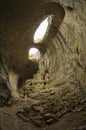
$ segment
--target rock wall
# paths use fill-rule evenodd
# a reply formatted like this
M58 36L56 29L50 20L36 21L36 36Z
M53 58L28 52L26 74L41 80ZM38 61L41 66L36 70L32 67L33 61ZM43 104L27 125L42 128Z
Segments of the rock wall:
M24 78L25 81L25 77L29 77L27 73L31 73L33 72L28 69L28 64L30 64L30 61L28 59L28 52L29 48L34 46L38 48L40 50L42 57L39 63L39 70L36 76L35 76L36 78L38 74L39 79L35 78L33 78L34 81L34 79L38 81L38 80L42 78L42 80L49 80L49 86L57 86L68 83L69 85L76 84L81 84L82 87L85 86L86 61L85 59L86 53L85 55L86 44L85 46L86 20L85 16L86 14L86 4L85 0L79 1L81 0L76 0L74 1L70 0L63 1L65 0L53 0L49 1L44 0L43 2L39 0L40 1L27 1L25 2L24 0L20 1L15 1L11 2L10 0L6 3L5 1L0 1L0 28L1 32L0 39L0 51L4 56L6 60L8 67L18 75ZM44 41L42 44L37 45L33 43L33 36L36 29L42 20L49 15L53 15L52 25L51 25L48 36Z
M5 130L15 130L19 129L23 130L30 129L38 130L44 129L48 130L52 129L55 130L59 129L61 130L65 129L72 130L86 130L86 57L86 41L85 37L86 31L86 0L33 0L11 0L13 1L0 0L0 54L5 57L6 62L4 65L1 61L0 66L0 107L7 105L11 105L11 107L6 107L0 108L0 129ZM49 15L52 15L52 23L47 34L43 42L44 43L36 44L33 41L33 36L35 31L41 22ZM41 58L39 62L35 61L30 61L28 58L28 50L32 47L37 47L41 54ZM11 96L17 98L17 100L13 100L13 104L8 100ZM34 127L29 123L33 123L35 125ZM10 69L6 71L6 66ZM49 126L49 124L55 123L53 122L57 123Z
M39 46L41 46L40 49L42 53L42 50L45 50L42 58L40 61L39 66L39 79L44 78L41 76L45 75L45 80L47 80L46 74L47 75L48 75L50 81L49 84L51 86L60 86L67 83L71 86L75 84L79 85L79 83L84 90L85 88L85 81L86 83L85 74L85 50L84 52L85 46L85 35L84 35L86 30L85 26L85 7L83 7L82 8L83 3L84 5L85 6L85 1L80 2L64 1L60 1L60 5L61 3L64 8L65 12L65 14L64 18L59 28L57 28L57 24L59 24L55 22L55 19L53 19L52 27L52 31L50 30L51 31L47 39ZM36 80L38 81L39 80L35 78L35 80ZM54 32L56 34L53 36ZM50 36L52 37L49 37Z

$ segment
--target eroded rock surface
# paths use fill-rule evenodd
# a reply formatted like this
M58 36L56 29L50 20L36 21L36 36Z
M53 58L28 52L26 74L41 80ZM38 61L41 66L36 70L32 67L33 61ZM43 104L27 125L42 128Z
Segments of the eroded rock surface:
M0 130L25 130L29 129L36 130L58 130L56 129L63 130L86 130L86 68L86 40L85 36L86 32L86 0L64 0L46 0L42 1L40 0L36 1L28 0L29 1L19 0L15 0L6 2L5 0L0 1L0 53L4 56L6 63L0 63L0 125ZM46 37L42 43L35 44L33 40L34 33L40 23L49 15L52 16L52 22ZM30 61L28 58L28 53L29 49L34 46L38 48L40 52L41 56L40 60L38 62ZM5 102L12 96L17 97L10 106L4 106ZM6 67L9 68L9 74ZM11 76L9 81L8 75Z

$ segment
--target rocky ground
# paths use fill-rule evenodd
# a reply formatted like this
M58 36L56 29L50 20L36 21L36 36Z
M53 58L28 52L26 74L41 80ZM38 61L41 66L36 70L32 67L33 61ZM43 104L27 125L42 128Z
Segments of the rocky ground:
M67 88L61 87L60 89L54 88L42 90L42 91L29 95L29 98L25 99L22 99L14 100L13 103L8 106L0 107L0 130L41 130L82 130L86 130L86 97L84 92L82 96L82 91L78 92L78 94L77 95L77 90L72 93Z

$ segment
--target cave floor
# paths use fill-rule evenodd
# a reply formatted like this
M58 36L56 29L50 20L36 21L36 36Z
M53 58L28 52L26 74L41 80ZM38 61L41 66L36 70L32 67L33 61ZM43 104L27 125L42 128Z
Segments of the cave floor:
M21 99L14 101L14 103L10 106L5 106L0 108L0 130L86 130L86 104L84 105L84 109L81 109L77 108L77 110L73 111L66 111L61 114L59 112L58 120L55 115L58 115L54 113L54 115L50 114L53 112L51 111L50 113L50 109L47 109L47 114L45 111L45 115L46 115L44 119L45 119L47 123L45 124L42 119L39 120L36 120L41 117L41 112L43 115L43 107L46 106L42 104L45 104L43 100L42 102L39 100L30 99L24 100L25 99L19 100ZM52 120L52 119L56 119L57 120ZM30 113L30 114L27 113L31 112ZM42 120L42 122L40 121L41 120ZM34 114L35 112L35 116ZM28 118L29 117L31 118Z
M79 91L79 88L77 89L74 88L74 92L73 90L72 92L66 83L65 87L63 86L55 88L49 88L33 94L29 95L29 97L21 98L16 99L11 101L11 105L7 106L0 107L0 130L86 130L86 95L85 91L81 91L81 88Z

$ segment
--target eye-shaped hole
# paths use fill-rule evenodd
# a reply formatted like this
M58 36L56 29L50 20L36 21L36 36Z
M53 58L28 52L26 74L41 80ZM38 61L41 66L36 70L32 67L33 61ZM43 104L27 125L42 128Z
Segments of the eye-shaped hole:
M35 32L34 37L33 36L34 43L39 44L37 43L42 43L46 36L47 36L50 26L52 22L52 16L51 15L49 16L42 21L39 26Z

